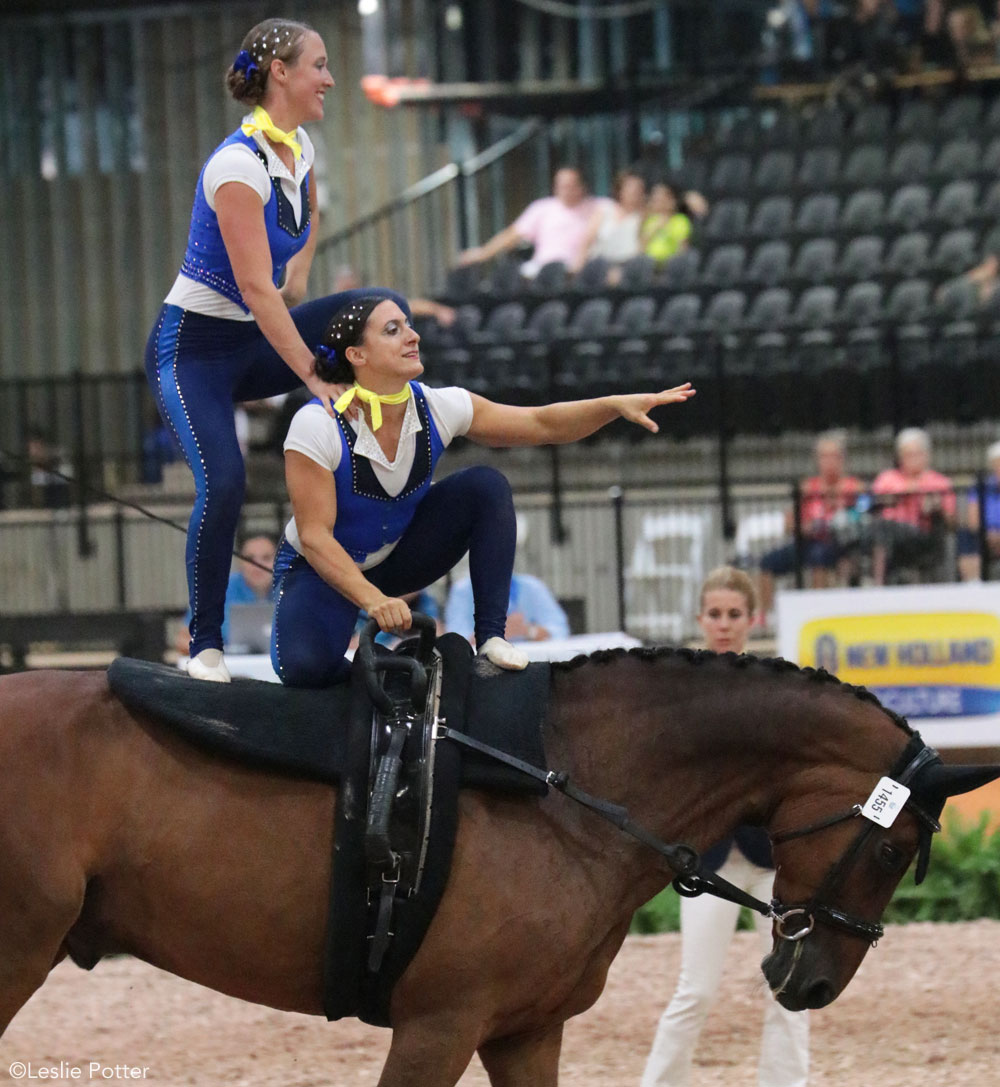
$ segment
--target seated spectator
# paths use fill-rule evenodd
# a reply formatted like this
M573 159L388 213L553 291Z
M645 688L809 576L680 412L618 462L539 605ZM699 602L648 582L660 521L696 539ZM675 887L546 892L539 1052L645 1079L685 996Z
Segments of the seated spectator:
M858 66L870 73L879 73L899 67L902 58L896 34L897 11L891 0L856 0L851 17L844 24L841 41L843 52L841 60L845 66Z
M878 585L885 584L888 575L898 574L901 569L914 567L925 570L931 565L940 563L943 557L943 531L955 525L957 504L952 482L948 477L930 468L931 446L928 434L918 427L901 430L895 441L897 467L884 470L876 478L872 487L872 498L878 512L873 527L873 582Z
M569 269L576 273L586 260L600 257L610 262L608 280L609 286L615 286L621 280L621 264L641 254L640 233L646 210L646 187L644 179L637 173L623 172L616 178L613 189L613 200L602 204L595 212L589 225L584 249L578 266Z
M230 640L229 623L229 610L231 605L273 601L272 571L276 552L276 542L266 533L247 537L239 548L240 558L234 571L230 574L226 594L225 606L226 612L222 627L223 641L227 648ZM190 608L186 617L186 625L177 635L174 646L179 654L187 655L191 637L187 628L191 618Z
M692 227L691 218L680 210L676 190L666 181L658 181L651 188L648 206L648 214L642 225L640 237L644 252L659 263L664 263L688 247Z
M808 573L810 588L826 588L831 582L831 575L836 572L846 579L850 562L850 553L856 541L837 534L837 523L856 503L862 489L860 479L845 474L845 435L839 431L830 431L818 437L814 448L818 474L803 481L800 488L800 522L803 539L802 562ZM759 581L760 613L763 622L773 606L776 577L794 572L796 560L796 544L793 540L761 557ZM786 514L786 532L794 532L794 511L789 509Z
M558 260L570 268L579 267L582 262L589 225L595 214L608 200L589 195L580 169L566 166L556 172L553 183L553 195L533 201L513 223L482 245L466 250L459 255L458 264L465 265L485 261L525 243L534 245L533 257L521 267L522 274L533 278L543 265Z
M979 534L981 518L979 487L972 487L968 493L964 527L960 528L958 534L958 564L960 577L964 582L982 579L982 569ZM986 462L991 475L986 481L985 508L982 518L985 524L988 551L991 559L1000 558L1000 442L994 442L986 451Z
M72 473L71 468L60 449L53 445L45 432L38 428L33 428L28 432L27 449L27 459L29 463L30 504L34 507L63 508L69 505L71 500L70 482Z
M953 46L958 66L963 69L981 66L993 63L995 52L994 40L980 4L966 0L953 0L946 4L946 27Z
M544 582L534 576L515 573L512 577L505 638L510 641L539 641L569 637L569 624L566 614ZM471 641L473 637L473 598L471 580L467 577L453 583L446 602L444 624L446 630L459 633Z
M761 76L762 82L769 84L797 81L811 76L814 51L810 20L810 7L805 0L776 0L775 4L767 13L761 37L763 67Z

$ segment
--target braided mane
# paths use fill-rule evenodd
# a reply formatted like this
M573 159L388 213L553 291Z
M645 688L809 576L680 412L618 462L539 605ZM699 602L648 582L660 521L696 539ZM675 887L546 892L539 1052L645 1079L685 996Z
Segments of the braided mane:
M656 647L618 648L597 650L588 655L578 655L570 660L553 662L551 666L553 671L568 672L589 664L603 665L629 657L652 663L667 658L679 659L696 666L713 661L722 661L739 670L758 665L777 675L799 675L812 682L830 684L863 701L875 705L885 713L893 723L908 735L914 733L904 717L882 704L878 697L865 687L846 683L824 669L798 665L783 658L760 657L750 654L723 653L679 647L655 646Z

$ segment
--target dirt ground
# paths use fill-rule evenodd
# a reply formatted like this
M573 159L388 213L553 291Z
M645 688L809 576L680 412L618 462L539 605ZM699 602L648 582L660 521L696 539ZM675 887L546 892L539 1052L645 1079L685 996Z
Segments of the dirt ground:
M103 961L90 975L64 962L16 1018L0 1043L0 1082L43 1079L56 1084L141 1079L157 1084L208 1087L336 1087L377 1083L389 1033L351 1021L329 1024L320 1019L273 1011L216 994L130 959ZM841 998L829 1008L812 1014L812 1083L818 1087L993 1087L1000 1076L1000 922L981 921L951 925L920 924L890 928ZM564 1085L637 1086L658 1017L671 992L679 961L679 936L630 937L612 968L606 991L594 1008L567 1024L560 1082ZM706 1026L697 1060L694 1087L756 1087L755 1065L764 990L755 935L740 932L731 950L721 998ZM488 1082L477 1060L461 1080L462 1087L481 1087Z

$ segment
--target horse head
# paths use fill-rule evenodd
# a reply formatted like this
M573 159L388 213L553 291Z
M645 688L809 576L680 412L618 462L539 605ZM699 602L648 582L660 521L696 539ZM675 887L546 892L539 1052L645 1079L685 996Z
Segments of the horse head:
M1000 777L1000 766L946 766L915 734L890 777L909 788L909 796L898 804L898 813L882 825L863 814L870 809L862 796L847 810L788 831L777 830L772 835L776 870L774 944L761 966L776 1000L791 1011L822 1007L832 1002L850 981L868 950L883 935L880 919L902 877L916 856L915 882L921 883L927 870L932 834L940 828L939 818L948 797L973 790ZM819 849L814 835L829 835L828 849ZM869 805L878 792L878 786L868 799Z

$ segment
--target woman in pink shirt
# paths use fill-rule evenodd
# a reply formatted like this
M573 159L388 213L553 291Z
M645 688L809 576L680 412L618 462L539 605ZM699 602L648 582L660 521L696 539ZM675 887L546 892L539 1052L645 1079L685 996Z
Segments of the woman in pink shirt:
M876 478L872 487L872 496L883 496L875 501L879 509L879 518L875 523L873 557L873 581L879 585L884 584L887 571L898 566L922 566L939 555L942 528L952 528L956 520L956 500L953 483L949 478L929 467L931 449L929 436L921 428L907 428L898 433L895 443L897 467L884 470Z

